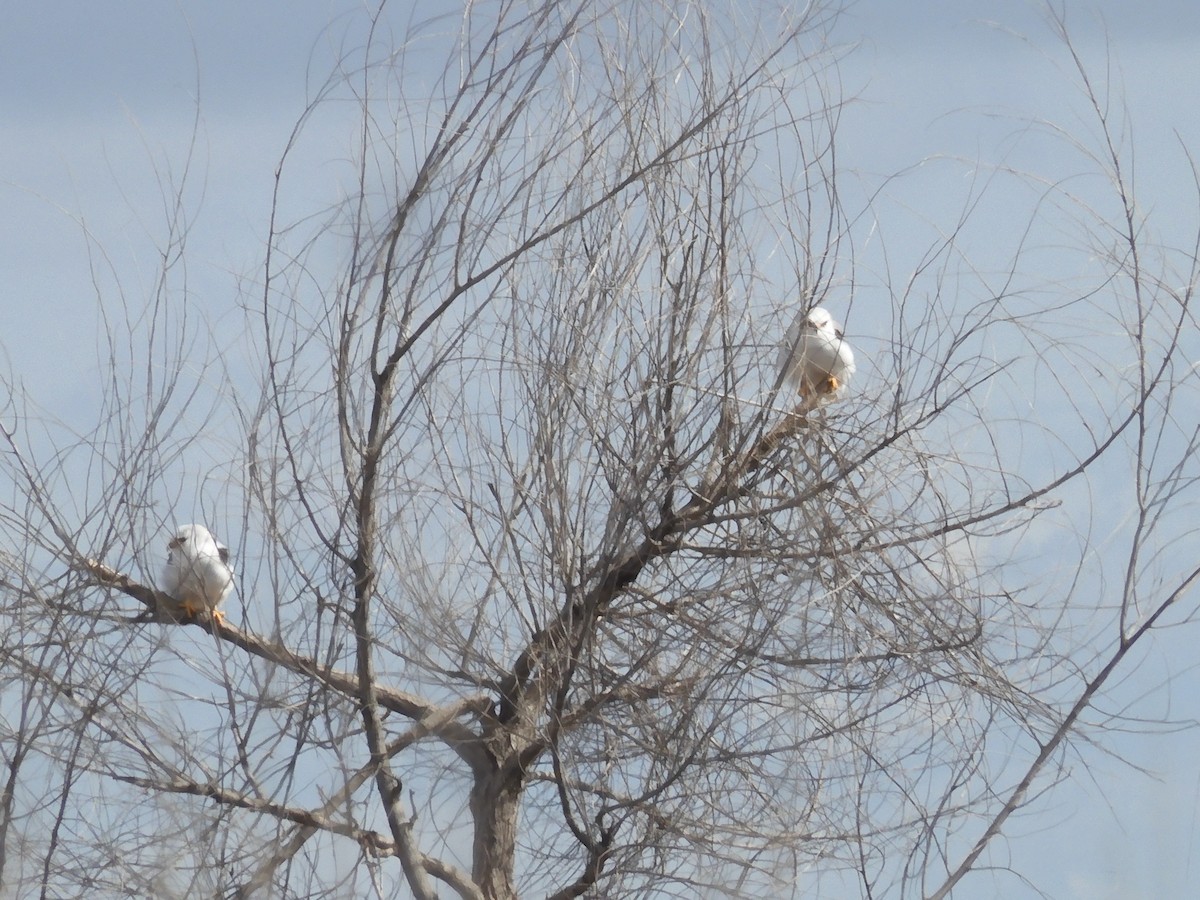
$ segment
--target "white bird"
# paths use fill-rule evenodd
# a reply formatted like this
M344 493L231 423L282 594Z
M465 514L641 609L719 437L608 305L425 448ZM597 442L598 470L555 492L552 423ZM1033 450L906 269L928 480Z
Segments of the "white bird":
M825 308L818 306L801 313L789 328L780 353L780 367L784 383L795 387L806 401L832 397L856 371L853 351L843 337L842 332Z
M165 590L178 603L185 614L190 617L206 609L213 620L223 624L224 618L219 606L233 587L234 573L229 564L229 549L214 538L204 525L188 524L179 527L168 545L168 559L164 570Z

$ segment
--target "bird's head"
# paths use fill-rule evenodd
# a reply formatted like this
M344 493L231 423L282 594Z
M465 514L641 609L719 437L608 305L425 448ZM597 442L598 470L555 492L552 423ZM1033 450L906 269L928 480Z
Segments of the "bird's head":
M193 549L212 543L216 543L211 533L203 525L195 524L186 524L178 527L168 546L170 550L185 548Z
M813 308L808 312L805 320L808 327L815 331L821 331L836 330L834 321L830 313L823 307L818 306Z

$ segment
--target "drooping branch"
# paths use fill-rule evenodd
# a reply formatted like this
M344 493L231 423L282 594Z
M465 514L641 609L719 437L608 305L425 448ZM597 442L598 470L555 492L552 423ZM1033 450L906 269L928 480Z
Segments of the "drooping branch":
M1120 639L1115 650L1096 675L1091 678L1049 739L1042 743L1039 752L988 825L983 834L938 890L929 895L930 900L942 900L948 896L956 884L973 869L978 859L992 839L1001 833L1006 822L1022 805L1034 781L1061 746L1075 731L1079 718L1092 705L1101 689L1140 640L1154 628L1161 617L1200 582L1200 566L1189 572L1133 633Z

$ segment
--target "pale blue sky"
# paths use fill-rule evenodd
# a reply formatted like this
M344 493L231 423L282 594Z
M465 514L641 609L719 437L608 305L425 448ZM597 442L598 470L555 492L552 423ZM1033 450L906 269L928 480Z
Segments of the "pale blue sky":
M77 217L86 223L134 306L156 272L155 245L164 217L162 178L178 178L186 153L199 89L200 138L188 197L196 217L189 253L189 289L218 327L237 329L236 278L253 277L261 259L274 167L295 120L330 68L354 3L331 0L260 4L218 0L174 5L150 0L115 4L17 1L7 4L0 42L0 266L4 354L36 399L66 417L90 395L88 372L97 370L95 292ZM853 5L837 30L842 41L862 43L840 66L845 88L860 98L843 120L840 162L850 184L868 185L931 157L954 156L1068 175L1076 161L1018 137L1028 119L1051 118L1069 127L1088 128L1065 62L1032 3L941 0L909 3L864 0ZM1053 898L1154 898L1200 896L1200 821L1200 734L1190 731L1172 735L1111 737L1122 755L1155 778L1088 748L1076 757L1072 777L1013 820L989 857L994 866L1009 865ZM1180 145L1200 148L1200 5L1191 0L1140 3L1067 1L1068 21L1093 71L1101 76L1107 47L1132 121L1139 195L1168 239L1185 244L1198 212L1186 181ZM1200 717L1200 679L1191 667L1192 643L1186 631L1166 634L1121 693L1132 697L1174 678L1169 690L1157 690L1139 711L1148 716ZM933 164L894 188L895 205L911 204L915 216L951 224L961 194L964 167ZM314 210L334 201L350 141L330 131L305 151L328 162L328 181L307 186ZM1012 877L972 876L956 897L1012 897ZM870 323L855 319L851 308L847 331L868 337ZM893 228L892 252L903 269L906 247ZM418 4L423 18L448 4ZM99 278L111 297L114 278L102 272ZM996 234L1010 233L1015 223L999 220Z

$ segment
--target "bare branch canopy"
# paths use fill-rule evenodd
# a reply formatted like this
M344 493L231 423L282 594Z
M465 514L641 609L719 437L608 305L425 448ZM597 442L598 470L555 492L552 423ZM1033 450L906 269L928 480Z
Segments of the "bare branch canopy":
M316 89L280 154L259 268L238 286L235 328L205 318L186 277L191 158L171 175L160 272L143 295L96 292L103 319L99 407L52 415L14 367L3 374L2 441L0 883L10 896L383 897L945 896L995 863L988 851L1068 770L1070 749L1083 737L1105 745L1103 701L1167 626L1195 616L1193 515L1200 476L1195 317L1198 235L1159 238L1137 198L1124 122L1060 17L1048 20L1087 127L1026 126L1090 180L943 158L972 176L946 219L927 229L899 198L913 172L883 177L842 167L851 103L839 71L850 55L836 5L488 0L428 20L390 3L345 21L335 69ZM1043 271L1046 246L1079 262L1077 277ZM329 134L352 155L332 169L323 154ZM339 199L308 206L318 183ZM1017 227L993 212L1019 205Z

